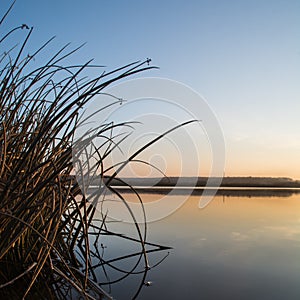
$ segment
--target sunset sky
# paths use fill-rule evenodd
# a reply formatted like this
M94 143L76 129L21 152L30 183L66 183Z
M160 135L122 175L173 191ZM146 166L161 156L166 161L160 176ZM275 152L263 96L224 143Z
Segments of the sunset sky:
M225 173L229 176L285 176L300 179L300 0L252 0L158 1L123 1L119 0L109 1L97 0L79 1L55 0L49 1L19 0L1 30L1 34L13 26L25 23L35 28L31 41L33 47L37 47L49 38L55 35L56 39L46 51L54 51L69 41L75 47L87 41L86 46L75 55L75 62L84 62L93 57L95 63L107 66L107 70L138 60L142 60L150 57L155 65L161 68L141 75L146 76L169 78L186 84L203 96L217 116L223 130L226 144L226 162ZM2 0L0 10L2 15L12 1Z

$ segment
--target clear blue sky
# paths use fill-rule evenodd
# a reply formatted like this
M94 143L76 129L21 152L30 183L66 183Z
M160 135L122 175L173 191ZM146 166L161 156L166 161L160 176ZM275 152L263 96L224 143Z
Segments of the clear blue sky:
M57 35L53 50L69 41L75 46L87 41L87 46L76 55L77 61L85 61L93 57L96 63L105 65L110 69L133 61L150 57L161 70L148 72L147 76L167 77L185 83L204 96L218 117L222 125L226 142L227 154L226 175L255 175L300 177L300 4L300 0L255 0L155 1L116 1L89 0L85 1L57 0L47 1L19 0L4 27L25 23L35 28L31 44L36 46L54 35ZM12 1L1 0L2 14Z

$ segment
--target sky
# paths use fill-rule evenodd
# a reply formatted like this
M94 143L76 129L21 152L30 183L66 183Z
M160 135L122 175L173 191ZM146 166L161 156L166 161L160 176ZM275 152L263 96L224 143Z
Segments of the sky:
M48 48L49 54L68 42L75 47L86 42L85 47L75 54L76 62L84 62L93 57L95 63L105 65L107 70L138 60L143 60L149 57L158 70L149 71L141 76L168 78L186 84L203 96L219 121L223 131L226 147L226 157L225 174L229 176L274 176L300 178L300 38L300 2L296 0L249 0L161 1L128 1L114 0L110 1L94 0L83 1L59 0L46 1L28 0L24 1L18 0L1 30L1 34L13 26L25 23L35 28L30 42L32 47L37 47L51 37L57 36ZM2 0L0 10L2 15L12 1Z

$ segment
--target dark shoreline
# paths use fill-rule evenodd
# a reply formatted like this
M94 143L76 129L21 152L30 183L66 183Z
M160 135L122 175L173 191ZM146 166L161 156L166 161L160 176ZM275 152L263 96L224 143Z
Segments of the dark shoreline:
M242 188L238 187L222 188L222 187L218 189L212 188L205 189L200 187L196 188L185 188L161 187L134 187L135 191L141 194L156 194L165 195L169 194L176 195L197 195L201 196L203 193L203 191L206 191L206 195L219 195L224 196L247 197L288 197L294 194L300 194L300 189L298 188ZM128 187L121 187L119 186L114 189L123 194L133 193L132 189Z
M116 178L110 181L110 185L119 192L128 194L133 192L131 187L133 187L135 191L141 194L159 194L164 195L168 194L177 195L202 195L204 190L206 195L236 196L237 197L288 197L294 194L300 194L300 181L285 177L249 177L209 177L174 177L152 178L124 178L120 179ZM90 182L90 188L92 189L97 187L102 180L99 178L94 178L94 180ZM104 184L110 178L104 177Z
M117 177L110 181L111 186L124 186L128 185L138 187L171 187L180 187L184 188L195 187L199 188L212 187L221 187L238 188L236 187L245 188L300 188L300 181L289 178L283 177L224 177L223 178L217 177L174 177L152 178L122 178L120 181ZM104 178L104 184L107 179L108 178ZM99 179L95 181L95 182L99 182Z

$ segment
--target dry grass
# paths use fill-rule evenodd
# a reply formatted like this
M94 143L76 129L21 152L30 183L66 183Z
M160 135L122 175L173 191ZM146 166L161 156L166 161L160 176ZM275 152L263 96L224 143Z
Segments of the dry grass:
M79 49L68 50L68 45L58 51L37 67L33 67L33 60L43 56L51 39L30 55L24 55L33 29L24 24L11 30L0 39L1 49L6 49L6 42L13 40L15 32L19 30L24 32L24 42L8 50L0 55L0 299L66 299L82 297L86 299L112 299L101 287L118 282L132 274L141 274L141 282L132 298L136 298L145 282L146 276L149 269L148 253L168 249L146 241L147 231L146 215L142 230L122 195L110 185L122 169L148 147L160 140L167 134L194 121L189 121L170 129L143 146L120 164L104 169L104 161L114 149L121 147L122 138L115 143L114 128L130 124L109 124L101 126L79 140L75 141L74 136L80 117L81 110L108 86L113 83L143 71L151 69L148 59L142 62L135 62L109 72L103 72L101 67L92 65L91 61L80 65L67 65L65 61ZM100 219L94 220L96 209L90 197L81 192L78 182L84 183L90 174L95 174L107 183L99 196L105 196L106 192L114 193L127 209L132 218L136 237L127 236L111 231L108 227L107 216L103 212ZM94 148L91 155L95 155L97 162L97 171L88 165L82 167L82 178L72 176L73 164L72 149L76 148L79 155L85 151L87 145L95 146L89 142L93 135L107 137L103 144ZM125 242L135 243L139 246L136 252L105 260L103 255L104 247L99 243L102 235L118 238ZM113 263L129 258L135 258L136 261L128 271L117 267ZM89 68L98 68L100 75L88 80L84 75ZM120 277L110 282L106 268L111 268L120 273ZM98 279L96 269L101 267L103 278ZM139 200L143 209L142 200L136 191L131 189ZM120 101L112 96L112 106ZM0 28L6 17L10 9L0 21ZM104 156L98 150L104 147ZM111 173L112 167L117 171Z
M4 47L7 40L12 39L16 30L26 31L24 42L18 47L14 47L0 55L0 237L0 291L1 299L49 299L66 298L69 294L64 292L64 286L72 286L71 290L76 291L86 298L103 298L106 294L91 278L92 271L89 235L95 208L89 206L74 177L70 176L72 169L72 147L75 129L80 111L85 105L110 84L121 79L151 68L143 65L147 62L136 62L107 73L101 72L98 77L88 80L82 76L83 72L92 66L90 62L82 65L66 66L64 62L75 50L67 51L67 46L62 48L43 64L33 69L31 63L37 56L42 55L50 40L31 55L24 55L32 30L24 25L15 28L1 39L0 45ZM98 229L106 230L105 219ZM81 252L80 261L76 253L79 248ZM142 256L146 253L142 238L143 251ZM1 21L0 26L5 20L6 15Z

